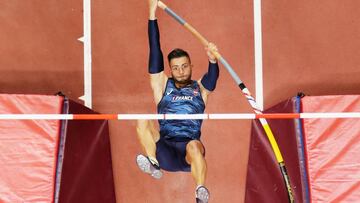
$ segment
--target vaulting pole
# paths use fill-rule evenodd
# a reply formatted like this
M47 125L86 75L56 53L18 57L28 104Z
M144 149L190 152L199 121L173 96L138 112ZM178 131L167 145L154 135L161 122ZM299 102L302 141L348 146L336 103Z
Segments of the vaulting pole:
M290 181L288 176L283 158L277 143L274 137L270 127L265 118L259 118L260 121L266 134L271 145L277 161L279 165L287 190L288 194L289 202L294 202L294 198L291 187ZM219 62L220 61L230 74L236 83L240 88L250 104L256 114L262 114L261 110L258 107L255 100L252 96L250 92L245 85L241 80L227 61L221 56L219 52L213 51L212 52ZM205 46L207 46L209 42L194 28L188 23L168 7L162 2L158 0L158 6L162 9L187 29Z

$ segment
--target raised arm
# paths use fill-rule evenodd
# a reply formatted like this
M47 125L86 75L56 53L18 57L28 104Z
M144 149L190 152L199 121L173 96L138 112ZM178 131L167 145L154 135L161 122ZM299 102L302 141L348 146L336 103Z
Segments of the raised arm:
M204 74L204 76L197 82L199 82L202 95L203 99L206 104L208 96L212 91L214 91L215 90L218 77L219 77L219 67L216 58L211 52L212 51L218 51L216 45L212 43L209 43L207 47L205 47L205 49L209 58L208 72Z
M150 50L148 71L150 75L150 79L151 85L153 91L155 103L158 104L162 97L166 84L168 78L167 77L164 72L164 62L160 44L160 37L159 30L156 17L156 12L158 0L149 0L149 15L148 28L149 46Z

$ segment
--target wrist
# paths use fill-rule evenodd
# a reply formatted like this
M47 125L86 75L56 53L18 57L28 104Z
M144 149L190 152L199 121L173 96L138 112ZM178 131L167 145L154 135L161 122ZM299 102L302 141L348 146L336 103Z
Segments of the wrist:
M150 9L149 14L149 19L151 20L155 20L156 18L156 9Z
M209 59L209 62L212 63L217 63L217 60L215 59Z

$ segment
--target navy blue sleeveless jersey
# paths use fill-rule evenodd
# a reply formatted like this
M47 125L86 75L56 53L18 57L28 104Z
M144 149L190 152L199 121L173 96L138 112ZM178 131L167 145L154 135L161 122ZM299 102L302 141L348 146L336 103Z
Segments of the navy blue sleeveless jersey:
M191 84L181 88L177 88L175 85L175 81L171 78L169 78L166 85L165 91L162 98L157 107L158 113L161 114L200 114L204 113L205 108L205 104L202 98L199 85L196 81L192 81ZM199 139L201 135L201 128L202 120L159 120L160 128L160 135L164 137L164 138L181 140L186 139Z

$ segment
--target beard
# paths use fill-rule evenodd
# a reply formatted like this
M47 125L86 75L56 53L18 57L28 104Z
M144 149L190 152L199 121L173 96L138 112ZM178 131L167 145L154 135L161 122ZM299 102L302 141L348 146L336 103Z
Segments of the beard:
M191 83L191 74L189 75L185 78L185 77L180 78L180 79L173 76L175 75L172 75L173 80L174 78L175 83L181 84L182 85L186 85L190 83Z

